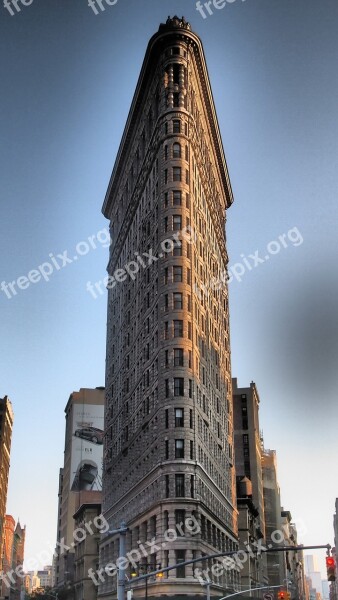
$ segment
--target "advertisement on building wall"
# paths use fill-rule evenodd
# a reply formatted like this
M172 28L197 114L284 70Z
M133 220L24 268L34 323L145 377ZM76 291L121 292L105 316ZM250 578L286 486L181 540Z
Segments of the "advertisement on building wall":
M103 449L104 421L104 407L101 405L78 405L74 404L73 421L72 444L70 487L71 491L81 491L85 490L102 491L102 471Z

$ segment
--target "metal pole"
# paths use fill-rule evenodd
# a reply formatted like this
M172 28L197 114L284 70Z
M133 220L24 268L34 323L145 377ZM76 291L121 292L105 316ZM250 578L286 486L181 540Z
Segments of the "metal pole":
M211 580L208 580L206 584L207 592L207 600L210 600L210 594Z
M145 600L148 600L148 578L146 578L145 594Z
M119 560L120 564L118 572L118 583L117 596L117 600L125 600L125 567L124 560ZM126 552L126 534L127 530L126 523L122 521L119 532L120 533L119 542L119 556L124 559Z

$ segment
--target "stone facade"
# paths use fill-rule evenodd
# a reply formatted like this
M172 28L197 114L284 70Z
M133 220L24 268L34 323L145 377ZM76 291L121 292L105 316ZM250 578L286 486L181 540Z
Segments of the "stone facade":
M184 19L173 17L150 40L103 207L104 214L110 221L111 243L107 277L108 297L103 503L104 516L115 529L123 520L128 524L127 551L134 550L154 537L159 548L154 555L142 557L140 568L171 565L214 552L237 549L237 518L233 447L233 423L230 354L225 213L233 198L201 42ZM149 579L147 592L149 596L205 596L205 590L193 577L191 565L173 570L160 580ZM118 557L118 537L108 535L101 541L100 564L102 568ZM223 572L210 591L213 595L237 587L238 571ZM108 577L100 588L100 598L116 598L116 578ZM168 528L178 532L177 540L168 542L165 535ZM189 518L198 524L198 532L188 528ZM136 596L145 592L136 587Z
M83 504L74 515L75 525L75 529L80 529L86 532L86 523L90 526L88 534L83 536L83 539L75 544L74 577L74 600L96 600L98 590L93 581L89 575L90 570L96 571L98 562L98 545L100 537L100 532L94 524L96 519L101 513L101 503Z
M7 498L8 482L10 463L10 453L13 423L14 417L11 403L8 397L6 395L2 400L0 397L0 571L2 568L2 558L4 538L4 530Z
M249 387L239 387L235 377L232 382L233 395L234 427L235 467L238 488L243 477L250 480L252 489L251 498L257 512L255 519L255 526L252 537L256 542L260 539L262 544L265 545L265 518L263 488L262 460L263 444L259 424L259 408L260 400L256 384L252 381ZM257 576L259 584L264 585L268 582L267 573L267 554L262 554L257 565L258 571L252 570L253 575L252 582Z
M86 458L92 456L86 451L97 446L95 445L80 437L75 439L81 440L80 452L76 453L74 446L74 430L78 419L77 414L83 415L83 420L87 419L87 409L92 406L91 413L95 412L95 408L103 410L104 398L104 388L98 387L94 389L82 388L77 392L71 394L65 408L65 437L64 464L59 473L58 508L57 533L57 541L55 555L55 579L52 583L59 591L74 584L74 534L75 525L73 516L82 504L101 501L101 490L80 489L76 491L72 489L74 458L76 464L83 463L82 457L90 463ZM102 461L102 449L100 460ZM102 444L97 447L102 448ZM66 545L68 549L64 550Z

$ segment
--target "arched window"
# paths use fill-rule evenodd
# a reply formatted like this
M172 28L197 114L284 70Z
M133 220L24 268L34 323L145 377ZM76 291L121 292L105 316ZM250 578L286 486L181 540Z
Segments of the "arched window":
M178 143L174 143L173 146L173 158L181 158L181 145Z

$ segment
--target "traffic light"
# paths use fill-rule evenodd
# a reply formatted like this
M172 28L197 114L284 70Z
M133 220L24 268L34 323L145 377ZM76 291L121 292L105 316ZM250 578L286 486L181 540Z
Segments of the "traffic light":
M330 582L332 582L336 580L335 568L336 566L334 557L330 556L327 556L326 559L327 579Z
M282 590L278 592L278 600L286 600L286 592L283 590Z

